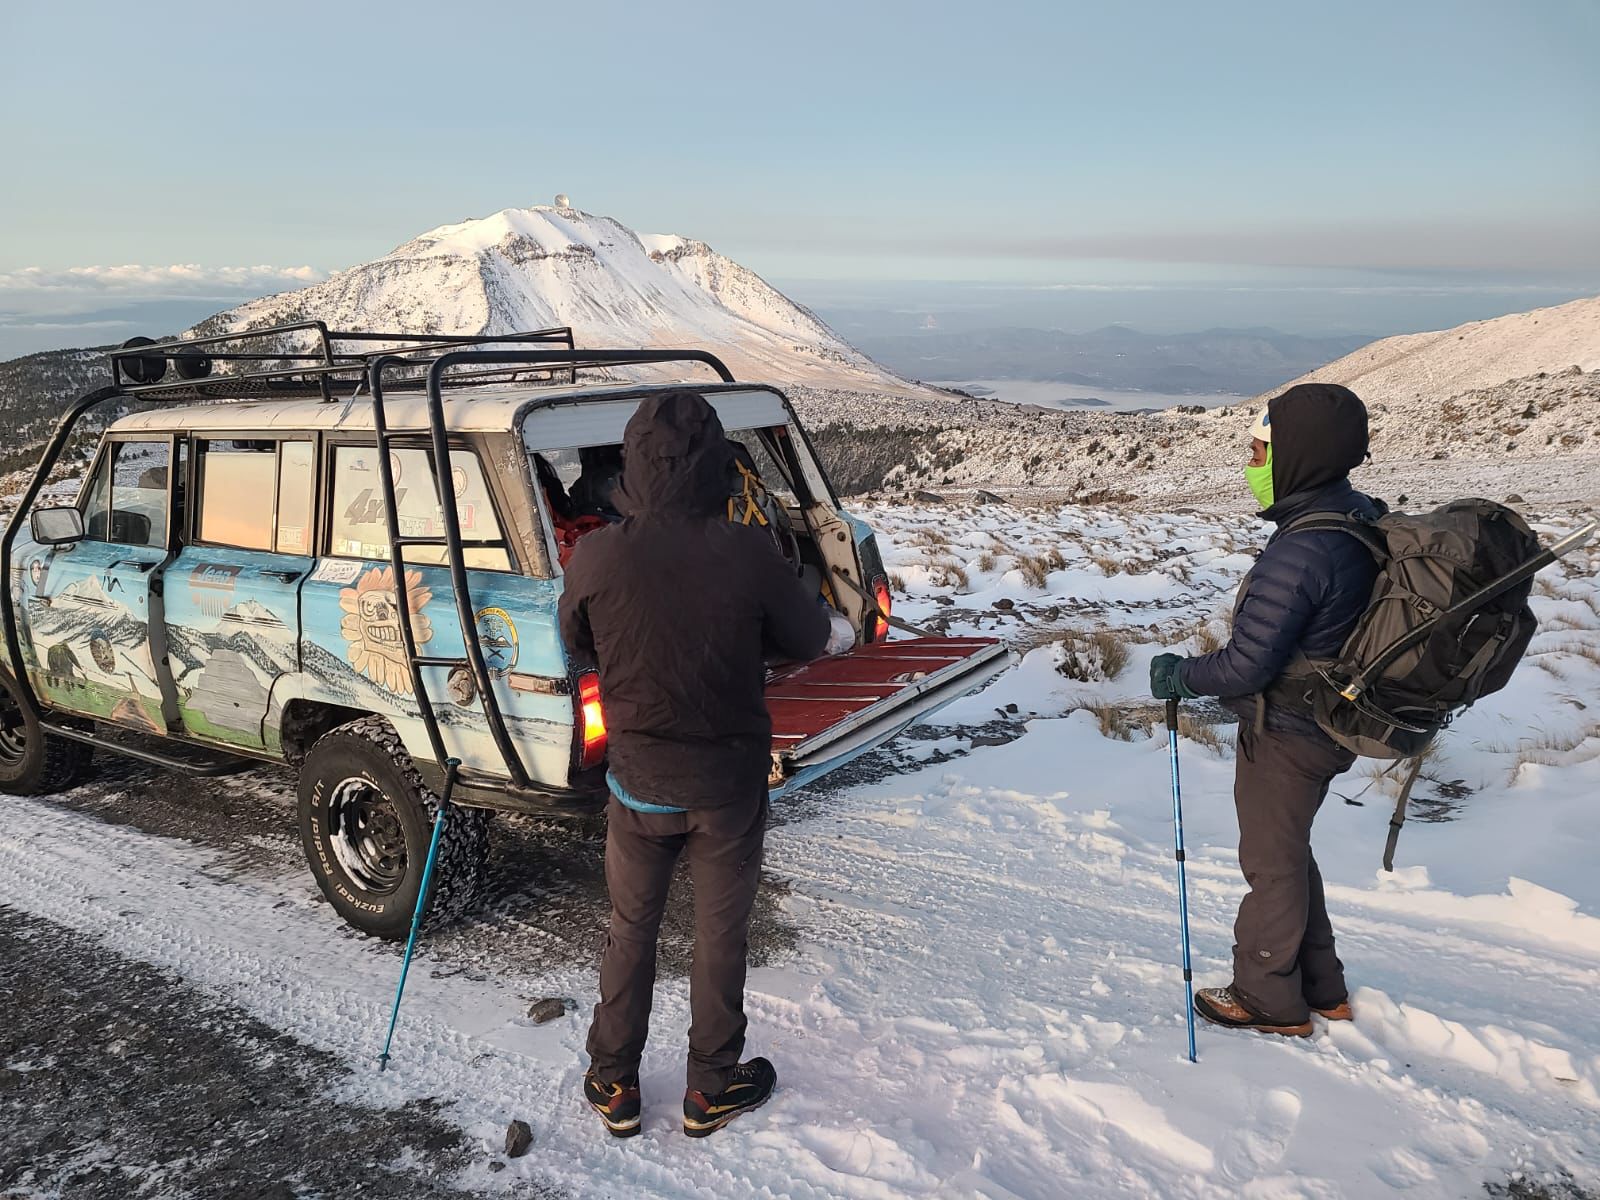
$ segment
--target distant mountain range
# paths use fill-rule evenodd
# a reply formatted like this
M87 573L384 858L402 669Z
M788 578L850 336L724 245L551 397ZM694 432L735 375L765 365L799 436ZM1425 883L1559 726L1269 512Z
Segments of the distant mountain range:
M1082 333L1011 327L961 332L926 331L914 334L864 337L858 347L899 374L922 380L1030 379L1071 384L1088 390L1257 394L1347 354L1371 340L1360 336L1316 338L1283 333L1272 329L1212 329L1190 334L1150 334L1117 325Z

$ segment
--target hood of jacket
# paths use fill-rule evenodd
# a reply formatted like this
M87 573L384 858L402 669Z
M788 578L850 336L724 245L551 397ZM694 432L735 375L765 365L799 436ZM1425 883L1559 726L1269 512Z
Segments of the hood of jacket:
M648 395L627 424L624 437L623 477L615 495L618 510L627 517L707 517L726 509L732 457L719 416L702 395L684 388Z
M1295 385L1269 401L1268 414L1271 429L1273 496L1279 499L1267 513L1274 513L1287 499L1319 489L1343 478L1367 456L1369 445L1368 415L1364 404L1352 390L1337 384L1311 383Z

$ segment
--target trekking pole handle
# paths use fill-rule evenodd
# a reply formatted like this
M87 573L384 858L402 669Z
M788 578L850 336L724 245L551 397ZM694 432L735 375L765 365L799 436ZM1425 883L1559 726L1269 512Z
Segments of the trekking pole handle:
M1166 699L1165 710L1165 717L1166 727L1169 732L1177 732L1178 726L1179 698L1174 697Z

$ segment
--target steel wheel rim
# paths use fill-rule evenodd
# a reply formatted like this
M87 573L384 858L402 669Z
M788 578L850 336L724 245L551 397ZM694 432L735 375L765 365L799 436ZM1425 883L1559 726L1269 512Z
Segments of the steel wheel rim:
M349 778L334 787L329 804L329 838L331 849L342 870L360 887L371 894L387 895L397 891L405 878L408 859L403 828L394 804L384 793L364 778Z

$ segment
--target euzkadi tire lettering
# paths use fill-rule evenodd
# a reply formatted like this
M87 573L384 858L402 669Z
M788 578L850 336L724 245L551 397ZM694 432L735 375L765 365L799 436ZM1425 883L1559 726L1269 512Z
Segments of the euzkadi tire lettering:
M306 858L323 894L346 922L374 936L397 940L407 935L414 910L438 804L388 720L373 715L337 728L320 738L310 751L301 772L299 817ZM443 833L433 877L429 919L436 922L460 916L474 905L486 877L487 814L481 810L453 807Z

